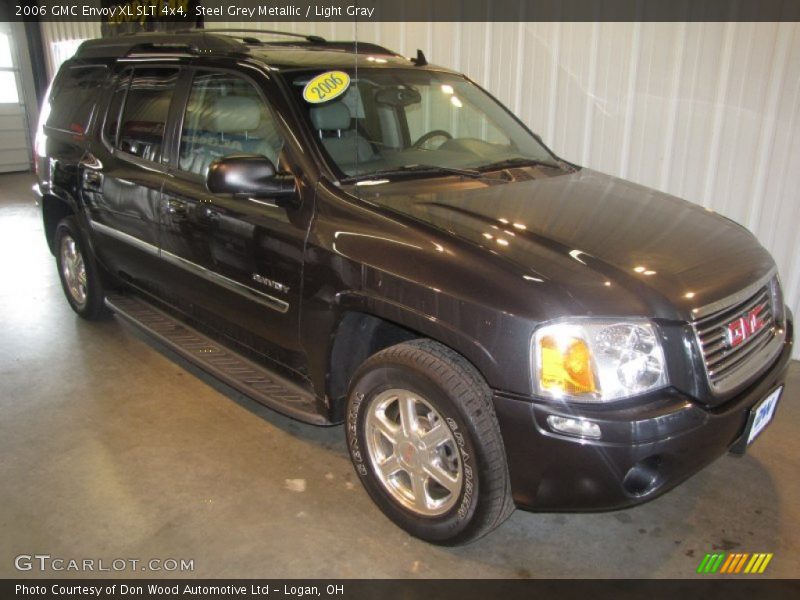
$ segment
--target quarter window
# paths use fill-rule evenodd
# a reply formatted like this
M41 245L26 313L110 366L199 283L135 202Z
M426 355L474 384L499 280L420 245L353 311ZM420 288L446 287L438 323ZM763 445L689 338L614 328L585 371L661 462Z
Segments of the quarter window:
M140 69L136 68L133 74L124 104L118 132L113 131L113 122L111 134L117 138L116 145L121 151L152 161L161 162L162 157L167 119L178 76L178 69Z
M72 67L62 69L56 79L49 100L49 113L47 117L46 126L55 129L73 132L79 134L84 134L95 105L96 99L107 76L107 68L93 66L91 67Z
M211 161L228 155L246 153L264 155L277 165L280 152L283 144L274 117L253 85L241 78L227 73L201 71L195 76L185 114L181 136L179 166L183 170L204 176Z

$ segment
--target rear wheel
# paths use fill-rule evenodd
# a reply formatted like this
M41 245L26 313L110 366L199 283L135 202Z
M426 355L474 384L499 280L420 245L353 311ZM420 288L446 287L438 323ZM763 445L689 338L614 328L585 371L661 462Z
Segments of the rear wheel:
M94 320L101 318L107 314L104 304L104 287L96 264L81 236L73 215L61 220L56 227L55 236L56 260L63 291L72 309L80 316L87 319Z
M347 421L347 440L352 460L365 488L384 513L397 524L416 537L435 543L452 545L471 541L489 532L503 522L513 510L505 453L487 385L470 363L448 348L430 340L416 340L388 348L367 359L357 372L348 398Z

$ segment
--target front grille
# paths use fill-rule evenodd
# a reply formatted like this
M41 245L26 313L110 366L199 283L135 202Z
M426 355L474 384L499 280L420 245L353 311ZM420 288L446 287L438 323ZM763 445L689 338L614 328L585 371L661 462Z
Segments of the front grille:
M775 319L775 310L771 286L777 284L769 281L743 300L716 311L693 322L698 343L702 353L709 383L713 391L719 394L727 392L746 382L763 368L775 354L779 346L776 342L783 331ZM728 338L728 324L740 317L744 317L760 307L759 315L764 324L760 330L748 336L737 345L732 346Z

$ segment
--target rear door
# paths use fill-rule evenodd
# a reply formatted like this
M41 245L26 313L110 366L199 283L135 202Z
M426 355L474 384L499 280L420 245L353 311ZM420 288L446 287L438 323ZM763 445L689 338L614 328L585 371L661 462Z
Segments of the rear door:
M162 186L169 167L168 125L180 71L175 65L141 67L135 66L121 68L113 82L113 91L103 126L102 145L83 158L80 177L92 227L98 239L98 253L105 264L125 279L146 289L152 288L155 274L159 266L159 212Z
M198 319L280 364L304 375L305 361L300 348L298 335L304 244L313 208L313 187L306 185L289 153L280 119L268 101L269 82L230 71L198 68L194 71L180 134L177 163L165 182L161 216L161 239L162 259L174 268L173 287L180 295L177 301ZM266 155L282 171L295 172L298 188L295 204L287 207L273 197L237 198L210 193L204 183L209 164L215 159L238 153Z
M73 200L78 201L80 196L87 197L80 193L80 171L87 149L92 143L91 131L97 119L98 101L110 78L109 70L106 65L74 61L69 61L62 66L51 86L49 96L44 101L40 121L41 129L37 136L37 172L42 184L47 187L47 192L68 201Z

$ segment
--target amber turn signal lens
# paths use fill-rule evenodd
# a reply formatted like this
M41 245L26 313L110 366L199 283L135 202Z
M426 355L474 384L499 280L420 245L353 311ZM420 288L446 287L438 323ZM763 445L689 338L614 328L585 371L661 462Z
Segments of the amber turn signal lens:
M597 391L593 372L591 366L591 353L585 341L579 338L571 338L559 341L553 336L544 336L540 341L541 362L540 379L541 388L570 395L589 394Z

